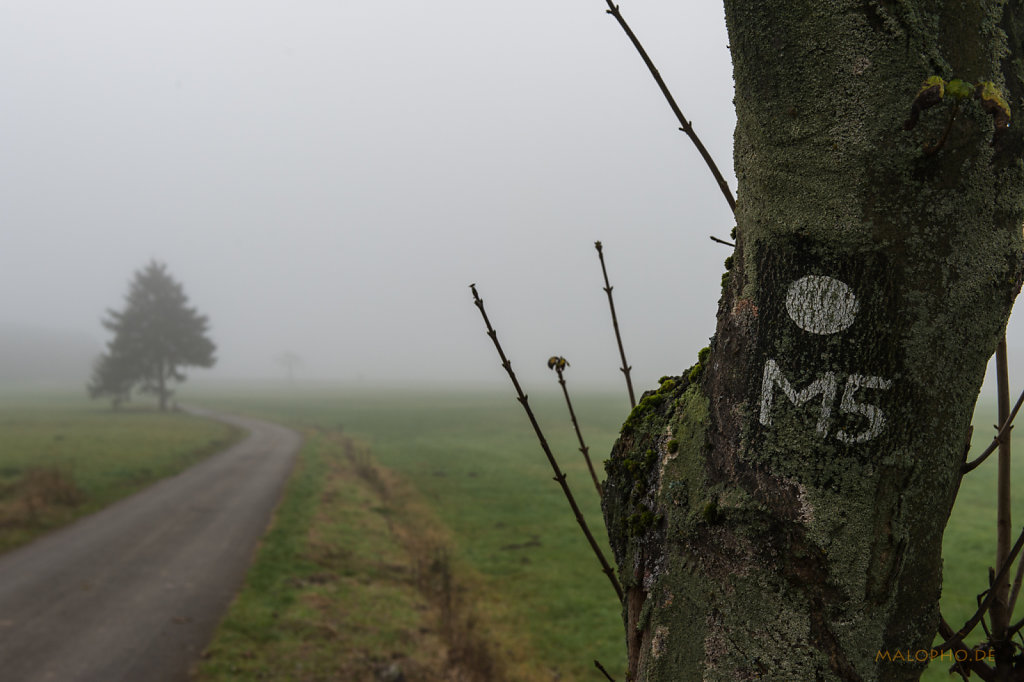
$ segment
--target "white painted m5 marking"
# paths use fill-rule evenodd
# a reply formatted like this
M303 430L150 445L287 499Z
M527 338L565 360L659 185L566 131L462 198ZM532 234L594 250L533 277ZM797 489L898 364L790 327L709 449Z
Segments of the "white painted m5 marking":
M783 374L775 360L770 358L765 363L762 385L760 423L767 426L772 424L771 411L774 399L774 387L779 386L791 403L798 407L809 401L813 397L820 394L822 398L822 405L816 431L826 437L831 416L832 405L836 397L837 387L835 373L827 372L803 389L797 392Z
M772 411L776 386L781 389L793 406L799 407L819 394L822 398L821 409L815 432L826 438L831 424L832 408L836 398L838 381L835 372L826 372L800 391L796 390L784 375L774 359L769 358L765 363L762 383L760 423L766 427L772 424ZM847 377L839 408L840 414L860 415L868 421L868 428L861 433L851 434L841 429L835 435L836 439L846 444L857 444L866 442L878 436L885 427L885 418L881 409L875 405L859 402L856 398L856 392L860 389L874 389L889 390L894 382L880 377L855 374Z

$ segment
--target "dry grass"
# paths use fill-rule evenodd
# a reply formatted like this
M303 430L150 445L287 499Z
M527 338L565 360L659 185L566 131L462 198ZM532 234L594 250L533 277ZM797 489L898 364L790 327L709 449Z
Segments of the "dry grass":
M76 507L85 500L85 496L71 476L57 466L32 467L24 471L18 480L3 487L0 491L0 528L33 528L51 519L65 515L67 511Z
M355 472L376 494L381 503L389 505L391 512L386 515L389 531L407 555L408 565L399 567L402 572L411 572L412 583L431 606L432 628L446 651L439 679L467 682L484 682L507 679L506 667L495 644L487 638L471 602L467 581L458 575L451 556L452 539L449 533L421 501L415 489L400 477L376 464L370 455L369 448L355 443L351 438L336 434L336 439Z

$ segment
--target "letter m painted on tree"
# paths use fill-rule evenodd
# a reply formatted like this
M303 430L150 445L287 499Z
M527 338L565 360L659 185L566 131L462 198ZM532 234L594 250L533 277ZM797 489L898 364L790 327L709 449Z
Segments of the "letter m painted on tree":
M780 388L794 406L799 407L816 396L821 395L821 410L817 425L817 432L823 437L827 435L832 408L837 392L837 380L834 372L826 372L809 385L797 392L783 374L775 360L769 358L765 364L762 385L760 419L762 425L769 426L772 422L771 413L776 387Z

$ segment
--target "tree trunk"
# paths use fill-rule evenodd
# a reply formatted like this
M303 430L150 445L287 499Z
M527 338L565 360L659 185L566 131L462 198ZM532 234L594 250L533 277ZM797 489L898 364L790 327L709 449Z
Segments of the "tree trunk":
M159 407L161 412L166 411L166 407L168 394L166 383L165 361L162 358L158 360L158 385Z
M939 149L953 106L949 94L909 131L903 125L925 78L993 81L1018 117L1024 91L1021 62L1022 12L1019 2L725 0L736 81L737 245L720 302L716 335L695 369L647 394L626 422L608 465L604 515L627 597L624 608L631 680L918 680L938 625L942 535L959 483L970 421L987 362L1001 336L1022 277L1022 194L1021 135L1014 127L996 134L993 116L973 97L963 101Z

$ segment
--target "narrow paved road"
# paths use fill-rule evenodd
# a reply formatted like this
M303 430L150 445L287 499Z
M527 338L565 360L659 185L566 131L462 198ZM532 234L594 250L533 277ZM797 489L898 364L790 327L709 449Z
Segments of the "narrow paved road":
M237 417L216 417L251 432L243 441L179 474L20 549L0 557L0 678L5 682L178 682L188 679L188 670L197 660L241 582L290 471L301 439L296 433L278 425Z

